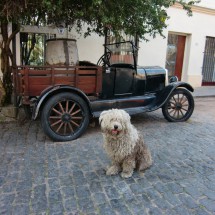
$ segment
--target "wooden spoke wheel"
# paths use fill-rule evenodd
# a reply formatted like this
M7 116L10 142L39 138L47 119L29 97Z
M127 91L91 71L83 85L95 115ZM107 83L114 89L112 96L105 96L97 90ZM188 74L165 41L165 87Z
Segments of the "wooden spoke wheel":
M80 97L72 93L64 92L65 93L60 93L51 97L46 103L43 109L41 119L41 123L44 130L47 135L52 139L56 141L66 141L73 140L79 137L86 129L89 123L89 111L86 102Z
M176 122L185 121L189 119L193 112L194 108L194 100L192 95L188 90L184 89L175 89L170 96L167 101L162 108L162 111L164 116L168 121L172 122Z

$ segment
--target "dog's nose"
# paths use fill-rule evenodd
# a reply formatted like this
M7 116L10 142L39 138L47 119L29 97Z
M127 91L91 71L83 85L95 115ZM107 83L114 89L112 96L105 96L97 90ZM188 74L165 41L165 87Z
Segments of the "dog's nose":
M118 126L116 125L114 125L114 129L118 129Z

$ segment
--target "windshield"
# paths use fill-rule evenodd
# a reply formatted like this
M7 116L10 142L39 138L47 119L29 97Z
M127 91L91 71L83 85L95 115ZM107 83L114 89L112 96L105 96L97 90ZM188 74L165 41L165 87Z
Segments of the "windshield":
M137 50L137 49L133 44L132 42L128 41L129 42L124 42L109 44L106 45L107 51L111 52L110 63L111 64L123 63L130 64L134 65L134 58L133 53L135 54Z

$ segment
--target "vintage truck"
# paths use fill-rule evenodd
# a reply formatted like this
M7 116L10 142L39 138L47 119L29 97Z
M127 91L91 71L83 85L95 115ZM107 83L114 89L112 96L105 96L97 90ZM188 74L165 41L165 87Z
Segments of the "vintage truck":
M13 75L14 91L21 100L25 108L33 107L32 114L32 118L35 119L40 116L43 130L53 141L69 141L78 138L87 128L91 117L98 117L103 110L114 108L118 108L126 110L129 114L133 114L153 111L162 108L163 115L169 122L179 122L188 120L192 114L194 109L194 100L192 95L193 89L188 83L177 81L177 77L168 77L168 70L157 66L151 67L137 66L136 60L137 54L137 49L131 41L117 43L109 44L105 46L105 53L99 60L97 65L87 62L79 62L79 66L18 66L13 68Z

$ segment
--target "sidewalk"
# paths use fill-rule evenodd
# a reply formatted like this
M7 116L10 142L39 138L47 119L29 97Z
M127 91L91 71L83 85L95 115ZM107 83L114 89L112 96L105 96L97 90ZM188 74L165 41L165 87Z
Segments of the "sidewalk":
M200 87L194 88L193 96L196 97L206 97L215 96L215 86L204 86Z

